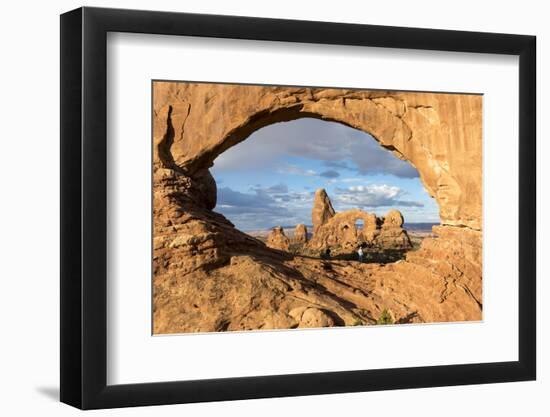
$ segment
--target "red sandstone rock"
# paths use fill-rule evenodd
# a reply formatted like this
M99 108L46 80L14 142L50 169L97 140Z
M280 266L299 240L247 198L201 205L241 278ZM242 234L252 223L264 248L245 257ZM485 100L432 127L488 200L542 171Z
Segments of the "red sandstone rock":
M295 243L299 243L304 244L308 242L307 227L303 224L298 224L295 229L293 238L293 242Z
M397 323L482 320L481 145L481 96L277 87L260 87L183 83L155 82L153 94L153 134L154 138L153 187L154 250L153 255L153 330L155 334L239 330L278 329L340 325L374 324L385 309ZM253 131L268 124L298 118L304 115L336 120L367 132L396 155L413 163L429 193L439 202L443 226L433 228L437 238L425 238L419 250L408 252L405 260L385 265L307 258L273 250L257 240L239 231L223 216L215 212L216 188L208 169L220 153L243 140ZM326 224L337 215L324 201L315 225ZM378 235L395 232L399 219L391 214Z
M272 229L267 238L267 243L266 241L267 246L271 248L285 251L289 251L290 242L288 238L285 234L283 228L278 226Z
M351 252L356 250L358 246L364 243L380 249L410 249L412 244L406 231L401 227L403 223L403 215L397 210L392 210L382 219L371 213L365 212L359 209L350 210L333 214L330 218L319 225L308 246L313 249L321 250L338 248L340 252ZM316 195L321 194L323 198L323 204L333 207L324 189L317 191ZM363 226L360 230L357 226L357 221L363 221ZM312 217L316 215L316 206L314 205Z
M314 198L314 202L312 211L312 215L313 235L317 232L318 228L324 224L328 221L335 215L335 211L329 198L325 190L323 189L318 189L315 193Z

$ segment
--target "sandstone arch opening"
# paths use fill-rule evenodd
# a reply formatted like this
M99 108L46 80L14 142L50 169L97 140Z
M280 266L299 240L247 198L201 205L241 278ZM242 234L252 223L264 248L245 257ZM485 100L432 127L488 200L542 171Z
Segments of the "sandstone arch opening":
M362 260L372 262L394 262L403 258L408 251L418 246L424 236L421 232L430 232L432 226L440 223L438 205L426 191L415 168L385 149L369 134L342 124L308 116L285 122L279 122L265 126L265 121L255 118L252 124L262 126L243 141L229 148L214 161L211 171L217 183L217 203L214 211L223 214L240 230L266 243L268 247L294 254L327 258L329 252L334 259L356 259L359 246L369 254ZM402 216L411 224L418 225L410 236L403 224ZM320 198L315 194L322 191Z
M153 328L154 334L366 325L480 320L482 316L482 211L481 96L469 94L414 93L410 92L155 81L153 87ZM351 181L313 195L323 202L315 221L272 222L271 228L280 236L287 225L296 226L294 236L287 236L289 250L274 250L233 226L230 214L219 214L220 199L228 197L264 205L248 217L266 219L270 203L265 195L301 202L299 193L291 194L289 183L263 181L258 174L267 166L264 160L248 157L240 160L258 163L260 169L241 177L249 179L252 188L237 190L231 188L231 178L219 178L217 161L239 147L256 143L253 135L280 122L299 123L312 118L321 123L333 122L373 136L371 142L405 161L418 170L418 180L438 204L440 223L417 246L397 262L388 263L340 258L334 253L317 256L292 256L296 235L311 247L317 244L320 236L331 238L330 230L320 233L328 224L346 231L348 237L373 239L365 235L372 225L380 226L386 237L397 238L386 231L403 229L403 216L386 210L379 216L374 213L354 213L346 217L336 201L353 201L358 193L368 191L396 198L392 184L356 184ZM303 177L338 181L343 179L341 161L332 161L334 166L301 166ZM303 201L303 209L311 215L311 200ZM365 222L361 231L355 224L359 217ZM301 192L315 193L314 183ZM407 231L410 215L404 211ZM302 146L313 141L303 140L295 143ZM378 187L349 189L374 185Z

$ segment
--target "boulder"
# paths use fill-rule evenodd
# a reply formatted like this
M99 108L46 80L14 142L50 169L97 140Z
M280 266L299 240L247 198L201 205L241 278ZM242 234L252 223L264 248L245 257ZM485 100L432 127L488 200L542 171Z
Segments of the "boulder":
M295 229L294 233L293 240L294 243L303 244L307 243L308 239L307 231L307 227L303 224L298 224Z
M288 238L285 234L283 229L281 226L277 226L272 229L267 238L266 245L271 248L284 251L289 251L290 242Z
M392 209L384 216L383 221L382 227L385 228L401 228L404 222L404 219L400 211L393 209Z
M299 320L299 328L314 328L331 327L336 325L332 317L324 311L320 309L312 307L309 307L304 310Z
M412 248L412 243L408 234L402 227L404 219L400 211L394 209L391 210L384 216L382 225L380 231L373 242L377 247L385 249L395 249L399 250Z

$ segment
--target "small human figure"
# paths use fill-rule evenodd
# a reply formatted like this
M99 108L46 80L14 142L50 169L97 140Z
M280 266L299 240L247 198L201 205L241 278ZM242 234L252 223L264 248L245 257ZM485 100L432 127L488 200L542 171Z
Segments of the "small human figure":
M330 248L327 248L325 252L325 257L326 259L330 259L331 255L331 252Z
M363 262L363 257L364 255L362 246L358 246L360 247L357 249L358 258L359 262Z

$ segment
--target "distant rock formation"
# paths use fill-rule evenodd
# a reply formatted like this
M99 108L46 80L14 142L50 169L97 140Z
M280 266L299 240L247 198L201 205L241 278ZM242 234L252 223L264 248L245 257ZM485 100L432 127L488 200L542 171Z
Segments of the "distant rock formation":
M314 199L314 203L312 212L312 216L313 234L315 234L320 226L324 224L335 215L335 211L333 207L329 197L324 189L318 189L315 193Z
M295 229L293 240L294 243L299 243L303 244L307 243L308 239L307 232L307 227L303 224L298 224Z
M399 211L395 209L391 209L384 217L383 227L386 228L391 228L400 227L404 224L404 219L400 211Z
M362 243L381 249L410 249L412 244L406 231L402 228L403 222L403 215L397 210L391 210L384 218L379 218L374 214L365 212L359 209L354 209L334 214L318 221L316 230L309 244L312 249L324 249L339 246L342 250L349 251L353 250ZM318 189L315 196L322 196L322 206L333 208L325 189ZM312 215L315 219L320 207L314 204ZM363 223L362 227L358 227L359 221Z
M406 231L402 227L404 220L400 211L394 209L389 211L383 219L383 223L378 235L376 236L375 241L376 245L382 248L391 249L407 249L412 247L412 244Z
M267 238L266 245L271 248L285 251L289 251L290 242L288 238L285 234L283 229L280 225L272 229Z

